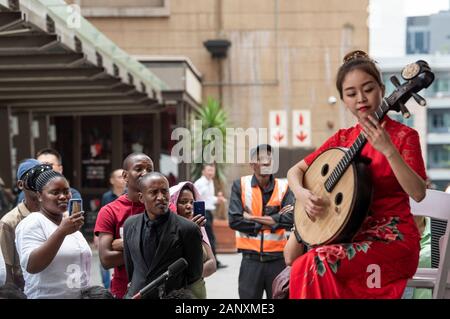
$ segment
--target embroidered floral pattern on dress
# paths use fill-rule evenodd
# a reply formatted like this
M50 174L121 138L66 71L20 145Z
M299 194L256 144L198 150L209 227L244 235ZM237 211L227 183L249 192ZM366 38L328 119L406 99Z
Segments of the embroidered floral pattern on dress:
M314 258L317 272L320 276L324 275L327 269L324 263L326 262L329 266L333 273L337 273L340 265L341 261L346 258L349 260L353 259L357 253L362 252L366 253L370 247L370 242L362 242L358 243L354 243L334 245L328 245L316 248L316 255Z
M356 239L357 237L362 236L366 239L373 241L378 241L391 242L397 240L403 240L403 234L398 230L397 226L399 223L399 217L390 217L379 219L374 219L373 217L369 216L365 221L360 232L356 235Z

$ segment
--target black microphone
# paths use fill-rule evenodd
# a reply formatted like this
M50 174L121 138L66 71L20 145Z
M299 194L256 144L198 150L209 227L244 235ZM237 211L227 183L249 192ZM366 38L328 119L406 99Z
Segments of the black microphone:
M131 299L140 299L157 288L164 284L169 278L177 275L188 267L188 262L184 258L180 258L168 266L168 270L162 274L156 279L143 288L136 294Z

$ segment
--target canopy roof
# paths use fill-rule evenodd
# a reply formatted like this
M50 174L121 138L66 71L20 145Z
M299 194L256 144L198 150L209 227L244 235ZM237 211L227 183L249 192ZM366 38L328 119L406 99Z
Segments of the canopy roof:
M45 112L53 115L76 114L112 114L116 112L136 113L158 111L162 105L161 91L167 89L167 85L142 64L122 50L74 10L76 6L70 6L61 0L0 0L0 105L10 106L13 111L30 110L34 112Z

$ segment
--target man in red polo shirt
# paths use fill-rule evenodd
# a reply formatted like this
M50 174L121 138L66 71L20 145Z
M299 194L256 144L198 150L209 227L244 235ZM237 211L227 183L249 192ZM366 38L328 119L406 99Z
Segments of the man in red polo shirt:
M138 194L138 179L143 175L149 172L153 172L153 163L149 156L142 153L132 153L126 157L123 163L123 175L124 179L127 183L127 193L121 196L114 201L102 207L98 214L94 231L95 235L99 237L99 252L100 262L106 270L114 267L114 271L110 289L113 295L117 298L123 298L127 290L128 278L124 264L123 251L123 224L128 217L145 211L144 205L139 201Z

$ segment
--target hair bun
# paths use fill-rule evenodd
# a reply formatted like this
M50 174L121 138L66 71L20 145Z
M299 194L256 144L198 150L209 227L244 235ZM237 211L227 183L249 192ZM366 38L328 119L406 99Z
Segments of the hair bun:
M368 54L365 52L361 50L355 50L348 53L344 56L343 61L344 64L357 59L362 59L371 60Z

